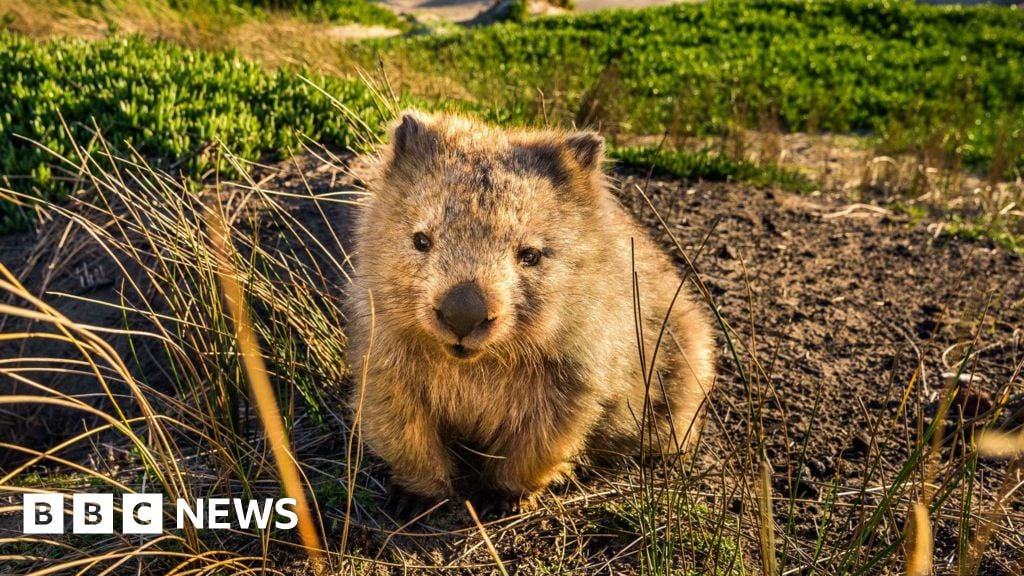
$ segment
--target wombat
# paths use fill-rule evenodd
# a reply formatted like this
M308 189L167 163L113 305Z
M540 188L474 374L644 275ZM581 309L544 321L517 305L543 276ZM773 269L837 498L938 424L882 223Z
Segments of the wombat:
M460 447L480 458L468 475L478 506L505 513L552 484L568 478L583 455L679 452L696 436L702 405L714 382L715 345L712 327L701 305L692 300L672 262L618 204L602 171L605 143L595 132L504 130L456 115L429 115L410 110L394 123L356 226L353 285L348 298L351 363L358 385L351 402L363 440L392 469L391 504L399 512L461 493Z

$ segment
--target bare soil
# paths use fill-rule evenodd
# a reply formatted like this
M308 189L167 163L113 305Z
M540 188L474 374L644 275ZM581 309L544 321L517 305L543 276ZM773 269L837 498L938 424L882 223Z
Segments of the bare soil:
M688 182L618 168L621 199L665 246L674 252L676 239L708 290L731 335L721 334L720 377L701 442L691 461L667 465L626 462L618 469L583 469L579 481L543 496L536 511L487 523L486 528L502 561L514 573L639 573L644 540L638 537L636 504L644 478L683 496L688 517L675 565L728 574L728 566L699 539L714 536L737 544L748 573L760 573L755 485L765 458L769 466L778 556L799 573L833 573L854 535L899 473L954 379L962 383L959 401L944 422L945 447L935 465L938 479L953 474L963 462L963 443L981 422L1007 428L1024 425L1020 373L1024 355L1024 258L988 244L938 236L927 221L910 222L881 207L854 203L840 194L801 195L728 183ZM354 511L350 547L354 569L377 573L426 573L444 565L458 574L494 573L493 560L461 505L453 504L423 522L399 528L380 511L387 471L371 460L364 488L368 499ZM38 262L62 261L61 267L37 265L29 281L114 302L119 278L99 260L69 257L67 247L38 255ZM980 574L1007 575L1024 573L1024 497L1018 487L1005 496ZM359 183L340 168L324 167L308 156L272 169L266 187L288 191L305 190L306 181L317 194L351 189ZM991 508L1004 481L1020 487L1020 463L981 459L970 507L973 528ZM958 488L941 504L936 527L936 573L954 574L962 491ZM901 535L908 506L922 494L915 489L900 497L862 550L876 553ZM0 238L0 261L15 270L34 260L35 237L24 234ZM73 319L99 325L120 326L119 314L95 309L81 300L49 298ZM297 200L293 210L329 242L330 231L317 208ZM354 208L336 203L327 216L343 238ZM341 443L318 442L321 459L343 466ZM322 509L332 535L345 520L337 506ZM903 555L899 550L874 573L898 573ZM49 429L35 439L53 441L60 433ZM918 486L927 478L915 472L910 484ZM682 271L691 270L682 256L676 256ZM18 425L9 421L4 438Z
M712 403L714 416L707 432L705 460L713 474L724 467L748 476L762 447L774 471L773 486L783 499L796 493L792 533L796 541L795 565L805 564L806 545L817 540L826 507L822 503L831 485L839 492L831 537L839 543L849 540L861 520L856 512L877 502L877 497L860 493L890 485L918 441L919 427L930 422L957 374L964 386L947 422L947 464L963 458L954 436L970 436L974 425L991 421L993 400L1011 381L1009 408L998 420L1000 428L1024 425L1024 397L1020 390L1020 371L1024 356L1024 258L984 244L962 242L935 235L941 228L926 222L912 223L876 205L853 203L841 195L800 196L765 189L656 180L649 183L651 200L693 259L726 322L734 329L744 379L724 348L719 393ZM1022 571L1022 537L1013 529L1024 511L1024 498L1018 493L1010 498L1001 534L1006 548L988 553L982 574L1017 574ZM627 175L623 200L669 244L650 208L629 187L643 186L638 175ZM936 558L952 558L958 536L951 526L940 521L936 536ZM985 483L979 509L991 508L994 483ZM1005 464L988 462L980 468L998 477ZM775 507L776 522L786 524L788 503ZM882 539L896 535L901 527L890 525ZM943 511L956 516L957 505L949 502ZM937 561L939 574L954 569Z

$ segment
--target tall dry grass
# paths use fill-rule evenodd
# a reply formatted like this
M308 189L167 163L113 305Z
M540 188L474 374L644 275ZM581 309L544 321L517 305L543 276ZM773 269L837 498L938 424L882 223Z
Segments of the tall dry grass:
M84 160L78 167L84 191L65 205L39 205L41 226L54 231L46 248L56 254L74 246L78 260L101 261L114 268L116 300L103 300L65 294L34 295L10 269L2 268L4 330L0 340L11 349L43 350L46 356L9 358L0 363L0 379L20 392L0 397L0 404L12 407L51 406L60 419L82 419L86 429L40 450L5 442L0 447L25 455L0 478L6 512L20 511L20 494L49 489L46 475L58 472L68 478L57 490L69 496L75 491L161 492L169 506L178 498L292 496L299 501L301 545L290 534L175 530L173 508L165 509L165 534L146 540L117 535L100 539L14 537L1 540L0 570L30 573L139 571L195 574L270 570L268 558L274 550L303 549L313 557L323 556L324 537L308 465L300 462L309 447L349 433L342 413L336 410L346 376L344 318L336 303L347 272L345 247L325 244L291 213L299 200L326 212L325 206L354 201L353 193L301 199L267 190L253 180L201 187L154 170L139 156L117 157L98 135L99 153L76 150ZM91 326L63 315L47 298L112 310L124 320L122 326ZM101 445L127 447L115 473L98 464ZM47 383L53 372L74 371L76 393ZM243 173L253 170L231 157ZM325 565L338 562L337 552Z

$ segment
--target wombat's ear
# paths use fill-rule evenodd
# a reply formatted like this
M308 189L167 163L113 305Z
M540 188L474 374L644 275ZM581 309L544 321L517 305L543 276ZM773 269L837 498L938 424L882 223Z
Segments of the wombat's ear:
M604 139L594 131L582 131L573 134L568 137L566 141L566 145L574 159L583 170L588 171L599 169L604 159Z
M412 154L417 155L429 152L435 145L431 127L431 117L412 110L403 112L398 120L394 123L390 132L390 145L392 149L394 158Z

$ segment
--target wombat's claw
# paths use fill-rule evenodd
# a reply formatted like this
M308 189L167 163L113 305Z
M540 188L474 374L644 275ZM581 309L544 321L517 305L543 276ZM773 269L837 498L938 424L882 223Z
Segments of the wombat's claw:
M471 498L471 502L479 518L501 518L521 512L521 504L522 500L520 496L509 492L496 490L494 491L485 491L475 495Z
M385 512L394 519L401 522L412 520L423 514L438 502L434 499L411 492L395 484L391 484L384 506Z

